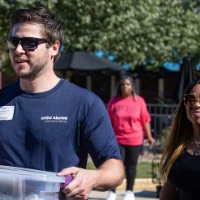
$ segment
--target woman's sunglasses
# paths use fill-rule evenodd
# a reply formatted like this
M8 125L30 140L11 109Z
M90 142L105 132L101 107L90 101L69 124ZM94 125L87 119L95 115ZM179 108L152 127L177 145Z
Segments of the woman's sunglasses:
M198 100L200 103L200 94L185 94L184 97L184 103L187 104L188 103L193 104Z
M31 51L35 51L33 50L37 49L38 45L42 43L48 43L48 40L44 38L39 38L29 37L25 37L21 38L9 36L8 38L7 36L7 45L9 49L15 50L19 44L21 45L24 50Z

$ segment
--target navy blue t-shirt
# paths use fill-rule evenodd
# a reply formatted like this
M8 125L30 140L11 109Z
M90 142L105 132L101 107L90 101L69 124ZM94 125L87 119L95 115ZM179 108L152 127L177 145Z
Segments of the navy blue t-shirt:
M28 93L21 90L18 81L10 86L0 90L0 165L4 165L20 167L30 168L48 171L59 171L65 167L76 166L86 168L88 152L90 154L96 166L97 167L110 158L114 158L121 159L117 142L105 107L102 101L93 93L85 89L79 87L62 79L54 88L49 91L40 93Z

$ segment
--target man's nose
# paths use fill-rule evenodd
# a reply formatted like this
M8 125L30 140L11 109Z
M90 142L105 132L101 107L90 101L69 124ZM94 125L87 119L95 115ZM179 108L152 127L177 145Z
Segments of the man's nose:
M24 50L20 42L19 43L16 48L15 51L19 53L20 52L24 52Z

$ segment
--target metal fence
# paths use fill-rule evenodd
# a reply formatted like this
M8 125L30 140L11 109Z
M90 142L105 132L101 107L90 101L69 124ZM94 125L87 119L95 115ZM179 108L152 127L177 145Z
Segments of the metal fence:
M151 126L152 130L152 133L155 139L161 143L162 143L163 138L163 134L168 130L171 125L172 119L174 115L175 111L176 107L177 109L177 104L147 104L148 109L152 118Z

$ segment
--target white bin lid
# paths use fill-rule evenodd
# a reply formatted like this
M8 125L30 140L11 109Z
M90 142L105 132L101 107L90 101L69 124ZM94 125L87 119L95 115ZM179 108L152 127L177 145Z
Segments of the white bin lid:
M20 178L25 179L41 181L50 182L65 183L65 177L57 176L55 172L50 172L38 170L26 168L22 168L7 166L0 165L0 177L3 176L8 176Z

